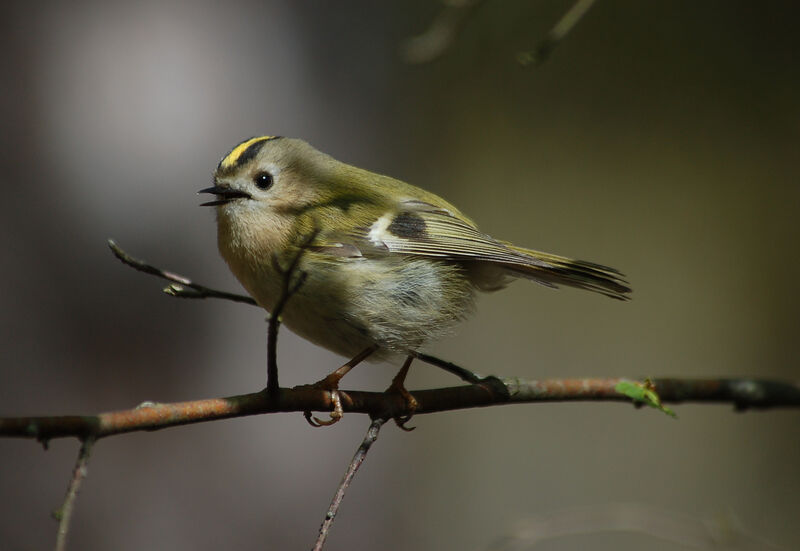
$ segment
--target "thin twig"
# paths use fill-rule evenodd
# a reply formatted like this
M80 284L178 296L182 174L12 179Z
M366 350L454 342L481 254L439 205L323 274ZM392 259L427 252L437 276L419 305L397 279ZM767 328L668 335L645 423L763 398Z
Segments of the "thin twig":
M549 58L553 51L574 27L585 15L595 2L595 0L578 0L573 5L562 17L548 33L537 45L532 51L520 52L517 57L518 62L524 66L532 65L537 66L542 64Z
M291 260L288 267L284 269L280 267L277 258L273 256L273 268L282 276L282 284L281 293L271 313L268 326L267 349L267 391L272 397L280 391L278 376L277 357L277 340L279 328L281 322L280 317L288 301L300 288L304 283L308 274L301 271L293 283L292 278L297 270L302 256L318 234L319 230L315 228L303 240L299 245L296 253Z
M451 362L443 360L425 353L415 351L411 351L411 355L423 362L433 365L459 377L464 381L471 384L477 384L485 380L485 377L457 365Z
M61 507L54 512L54 516L59 522L55 551L63 551L66 549L66 541L74 508L75 503L80 486L87 473L88 463L95 440L92 436L83 439L71 480L70 481L64 501Z
M172 282L172 284L162 290L169 295L181 298L219 298L253 305L257 305L254 299L243 295L218 291L192 282L189 278L167 271L158 268L144 261L131 256L118 246L114 240L109 239L108 244L114 255L125 264L137 270Z
M372 421L362 442L353 457L335 493L320 529L319 536L312 551L320 551L323 547L345 494L351 483L357 471L363 462L372 444L377 440L380 429L387 419L377 418Z

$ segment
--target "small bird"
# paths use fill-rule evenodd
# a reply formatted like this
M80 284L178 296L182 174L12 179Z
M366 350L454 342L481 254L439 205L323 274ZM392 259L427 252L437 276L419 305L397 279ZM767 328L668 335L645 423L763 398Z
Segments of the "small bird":
M601 265L522 248L488 236L454 206L434 194L401 181L340 162L299 139L261 135L239 143L218 163L213 186L198 192L216 195L216 199L202 205L216 207L219 251L238 280L260 306L271 312L283 294L283 272L296 256L298 260L297 270L306 278L285 305L281 321L295 333L320 346L352 360L318 384L334 392L342 375L362 360L404 355L406 359L391 388L404 394L412 411L415 403L402 384L416 351L426 343L446 334L472 311L476 291L493 292L521 277L552 288L562 285L584 289L625 301L631 290L619 272ZM331 422L341 417L341 407L337 407Z

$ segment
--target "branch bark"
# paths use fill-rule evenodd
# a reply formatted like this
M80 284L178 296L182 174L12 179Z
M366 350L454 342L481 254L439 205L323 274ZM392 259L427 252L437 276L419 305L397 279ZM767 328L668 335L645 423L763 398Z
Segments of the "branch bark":
M0 437L17 437L35 439L44 443L51 439L64 437L99 438L135 431L148 431L220 419L281 412L332 411L333 405L330 391L305 388L280 388L274 396L265 391L234 396L175 403L149 404L132 409L88 415L0 418ZM454 387L412 391L418 405L413 415L489 406L526 403L603 401L631 403L630 399L614 390L621 378L528 380L517 378L488 377L479 383ZM768 380L739 378L731 379L690 379L664 378L651 381L663 403L730 403L738 410L800 407L800 384ZM368 414L373 418L401 417L410 413L403 398L393 393L340 390L344 412Z

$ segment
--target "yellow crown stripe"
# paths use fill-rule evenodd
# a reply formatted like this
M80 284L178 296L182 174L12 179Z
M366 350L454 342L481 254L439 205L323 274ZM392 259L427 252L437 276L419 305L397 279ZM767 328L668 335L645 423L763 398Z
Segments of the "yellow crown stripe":
M275 136L262 136L251 138L237 145L220 163L219 167L223 169L229 168L236 165L242 154L252 145L259 142L271 140L275 138Z

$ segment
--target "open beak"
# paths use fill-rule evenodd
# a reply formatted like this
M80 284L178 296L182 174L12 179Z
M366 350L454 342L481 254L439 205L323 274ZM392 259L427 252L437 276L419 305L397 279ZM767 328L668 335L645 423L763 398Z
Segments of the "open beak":
M200 190L196 193L207 193L217 195L217 200L202 203L200 206L212 206L223 205L239 198L252 198L251 195L245 192L217 185Z

